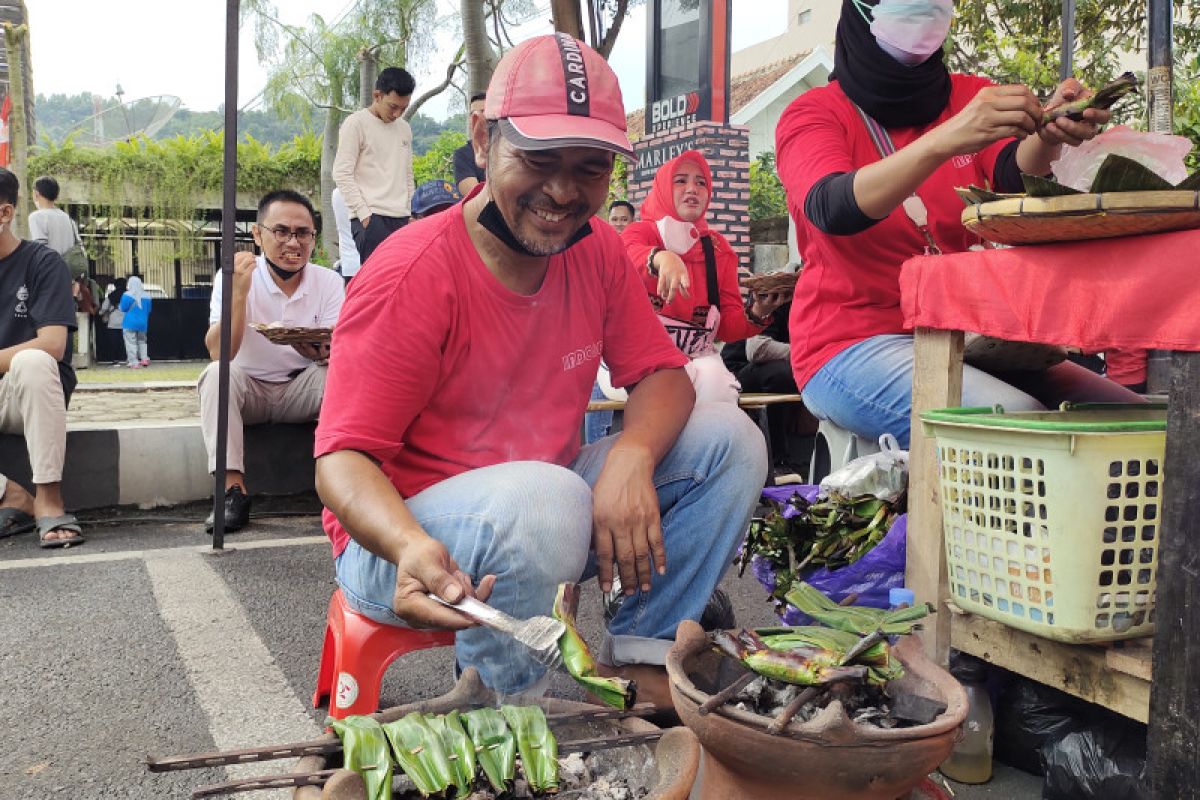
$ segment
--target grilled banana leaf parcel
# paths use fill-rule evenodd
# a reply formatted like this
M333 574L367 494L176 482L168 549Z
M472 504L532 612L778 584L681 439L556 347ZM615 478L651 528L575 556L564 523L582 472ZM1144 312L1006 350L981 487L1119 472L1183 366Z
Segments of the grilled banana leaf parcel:
M577 630L576 616L579 598L579 586L574 583L563 583L559 586L552 614L554 618L563 622L566 628L559 640L559 647L566 670L582 687L599 698L608 705L620 709L627 709L633 706L636 700L636 687L635 682L616 677L603 677L598 675L596 663L587 644Z
M515 736L525 777L534 792L552 792L558 790L558 775L557 742L550 730L544 713L539 706L501 706L501 712Z
M448 754L439 735L420 712L414 712L382 726L392 747L397 762L424 797L443 792L451 785L454 771Z
M511 786L515 772L516 740L500 712L493 708L482 708L465 712L461 717L472 740L478 762L492 788L499 792L506 792Z
M327 719L326 723L341 739L343 751L343 763L346 768L355 771L363 778L367 791L367 800L384 800L391 797L393 764L386 734L377 720L367 716L352 715L342 719Z

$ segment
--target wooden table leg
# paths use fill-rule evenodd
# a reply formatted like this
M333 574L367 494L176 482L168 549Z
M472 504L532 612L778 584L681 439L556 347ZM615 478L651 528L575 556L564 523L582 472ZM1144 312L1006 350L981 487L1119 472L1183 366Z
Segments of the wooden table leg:
M933 409L959 406L962 394L962 359L964 335L961 331L947 331L917 328L914 339L914 364L910 445L909 510L907 537L906 586L914 591L917 600L933 603L938 613L927 621L922 636L927 654L941 664L947 663L950 644L950 614L945 605L948 593L937 458L933 440L924 435L920 414Z
M1200 737L1200 647L1196 634L1200 629L1200 517L1195 510L1200 494L1200 353L1173 353L1172 361L1159 547L1149 731L1149 775L1153 798L1200 798L1200 761L1196 745Z

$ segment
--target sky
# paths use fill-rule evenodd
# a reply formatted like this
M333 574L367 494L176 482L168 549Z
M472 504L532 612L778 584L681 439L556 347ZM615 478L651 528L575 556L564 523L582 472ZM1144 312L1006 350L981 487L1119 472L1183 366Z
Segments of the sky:
M116 5L95 0L25 0L29 16L34 92L43 94L91 92L109 98L120 84L125 101L165 94L180 96L183 106L194 111L216 110L224 99L225 0L121 0ZM627 111L639 108L644 102L645 64L645 6L634 10L624 24L610 61L620 78ZM787 0L736 0L732 38L734 51L782 32L786 24ZM266 83L266 71L258 64L249 21L240 33L239 78L239 108L254 100ZM356 0L279 0L280 13L285 22L301 24L314 12L330 22L352 12ZM440 55L422 69L409 67L418 81L418 89L441 81L447 60L458 45L450 33L439 36ZM460 110L461 99L450 103L449 92L422 107L422 112L439 120ZM522 39L551 31L548 11L517 30ZM457 0L439 0L439 15L451 15L457 6ZM548 0L537 0L539 7L548 9Z

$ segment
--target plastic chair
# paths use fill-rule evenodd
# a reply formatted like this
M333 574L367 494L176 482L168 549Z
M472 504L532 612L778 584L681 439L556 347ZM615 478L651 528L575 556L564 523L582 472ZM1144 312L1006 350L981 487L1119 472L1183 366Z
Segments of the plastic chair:
M413 651L455 644L454 631L410 629L378 623L352 610L338 587L333 593L328 609L325 635L316 688L313 697L313 708L319 707L325 698L329 698L329 716L338 720L350 715L375 713L378 705L381 680L387 668L397 657Z
M821 420L815 437L813 453L810 461L809 476L809 484L818 484L831 473L836 471L855 458L880 452L879 444L841 427L829 420Z

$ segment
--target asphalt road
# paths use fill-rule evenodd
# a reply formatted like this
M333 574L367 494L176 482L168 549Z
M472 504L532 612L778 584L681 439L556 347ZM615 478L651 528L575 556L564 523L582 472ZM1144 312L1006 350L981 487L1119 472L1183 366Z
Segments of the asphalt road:
M325 610L334 585L329 553L311 497L257 504L255 510L307 514L259 517L249 530L230 536L224 554L214 555L200 522L205 511L197 507L150 513L118 511L88 513L87 544L64 551L39 550L31 534L0 541L0 719L4 756L0 761L0 800L147 798L183 798L199 785L265 772L262 765L150 775L143 766L144 757L192 753L306 739L320 732L324 711L310 708L322 640ZM441 648L407 655L388 669L380 703L389 706L442 694L452 688L452 650ZM1041 780L1002 768L987 787L955 786L956 798L1038 798ZM775 621L758 583L729 575L725 582L742 625L768 625ZM600 641L599 596L594 583L584 591L581 622L588 641ZM551 694L576 697L575 686L562 677L551 688ZM287 771L283 762L274 762L271 771ZM261 792L250 797L288 796Z

